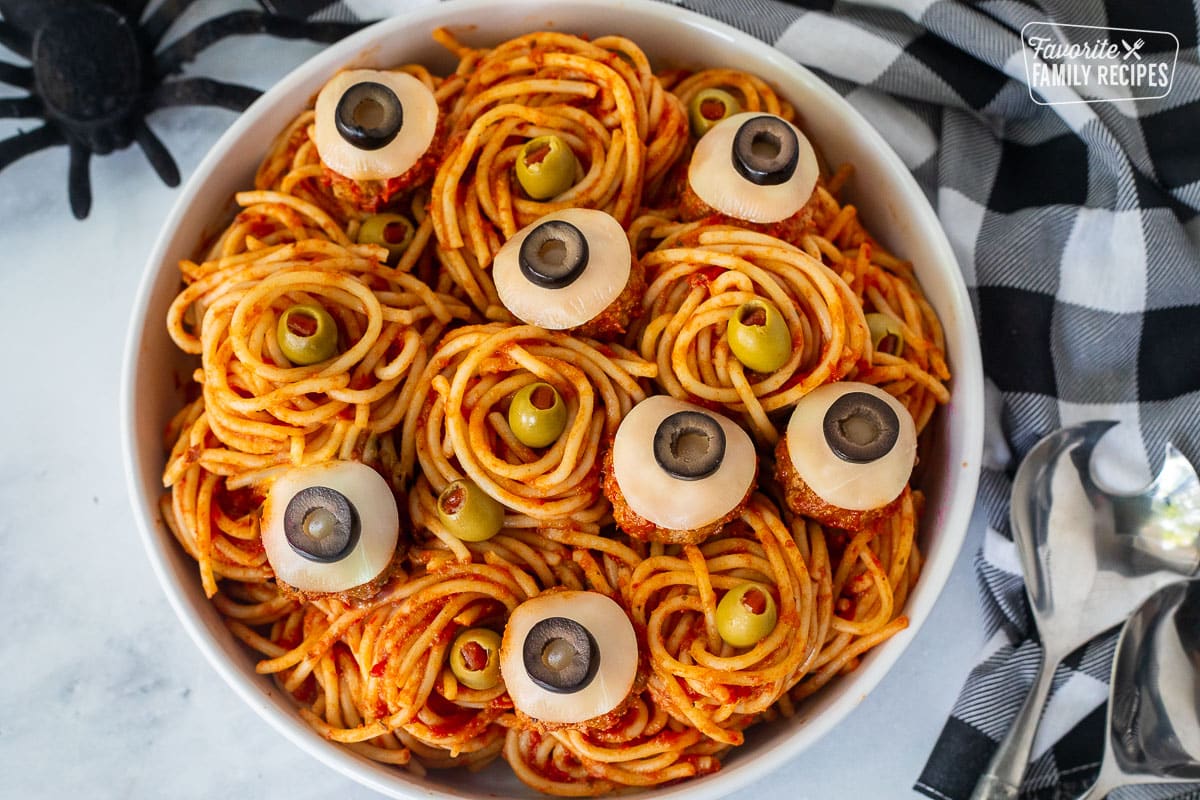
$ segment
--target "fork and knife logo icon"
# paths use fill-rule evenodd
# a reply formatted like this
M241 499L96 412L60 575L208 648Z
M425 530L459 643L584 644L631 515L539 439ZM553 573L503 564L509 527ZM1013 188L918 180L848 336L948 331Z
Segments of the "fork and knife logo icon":
M1145 40L1139 37L1131 46L1126 39L1121 39L1121 44L1126 51L1122 57L1127 62L1131 56L1140 62L1143 56L1138 52L1145 44Z

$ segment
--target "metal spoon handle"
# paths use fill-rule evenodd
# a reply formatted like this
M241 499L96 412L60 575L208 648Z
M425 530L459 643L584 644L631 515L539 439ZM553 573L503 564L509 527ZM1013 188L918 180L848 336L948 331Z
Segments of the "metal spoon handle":
M1115 766L1111 753L1106 749L1099 774L1093 784L1074 800L1105 800L1113 791L1135 782L1143 782L1136 779L1132 781ZM1155 782L1151 780L1147 782Z
M1048 657L1044 651L1033 686L1019 710L1007 734L998 747L971 795L971 800L1014 800L1018 797L1021 781L1029 760L1040 717L1051 687L1053 675L1061 656Z
M1088 788L1084 793L1075 798L1075 800L1102 800L1107 797L1109 791L1109 787L1103 787L1098 783Z

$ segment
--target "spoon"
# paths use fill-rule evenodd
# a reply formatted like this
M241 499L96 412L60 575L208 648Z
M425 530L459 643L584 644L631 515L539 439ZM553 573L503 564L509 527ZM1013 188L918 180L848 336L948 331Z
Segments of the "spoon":
M1058 430L1036 443L1016 472L1009 519L1025 577L1026 591L1042 643L1041 662L1031 691L976 786L970 800L1013 800L1017 796L1055 670L1064 657L1101 633L1118 625L1158 588L1195 572L1200 563L1200 479L1187 459L1169 443L1160 473L1140 494L1116 495L1101 489L1091 477L1090 460L1097 443L1116 422L1094 421Z
M1104 757L1096 783L1076 800L1099 800L1123 785L1200 782L1200 581L1195 580L1166 586L1141 605L1122 629L1113 664Z

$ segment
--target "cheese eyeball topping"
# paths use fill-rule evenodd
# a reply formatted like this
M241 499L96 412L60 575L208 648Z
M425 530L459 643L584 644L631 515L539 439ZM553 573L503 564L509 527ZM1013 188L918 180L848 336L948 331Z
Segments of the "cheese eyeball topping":
M748 495L756 475L757 457L751 438L740 426L722 415L665 395L650 397L637 404L622 421L615 436L612 453L614 476L626 503L632 511L660 528L672 530L694 530L712 524L735 508Z
M605 211L576 208L549 213L520 231L502 246L494 260L492 273L501 302L515 316L526 323L550 330L563 330L583 325L600 315L624 290L631 272L632 254L628 239L622 225Z
M261 536L267 558L278 579L300 591L331 593L344 592L368 583L382 573L394 556L399 534L399 516L395 498L388 484L375 470L358 462L335 461L291 469L276 479L265 502L261 524Z
M786 433L788 452L796 472L815 494L827 503L845 509L863 511L885 506L902 493L914 466L917 446L915 424L904 406L884 390L864 383L838 382L819 387L803 397L793 410Z
M565 590L548 592L529 599L514 609L505 627L500 652L500 671L515 708L535 720L548 723L576 724L607 714L620 706L630 694L637 674L638 646L632 623L618 604L605 595L588 591Z
M744 112L726 118L714 126L697 142L689 165L688 182L699 199L720 213L739 219L757 223L777 222L792 216L806 204L815 188L819 170L816 154L806 137L793 125L780 117L760 112Z
M349 70L336 74L318 93L315 107L314 140L321 161L332 170L354 181L383 180L403 175L419 161L431 144L437 128L439 110L435 95L420 81L408 73L373 70Z

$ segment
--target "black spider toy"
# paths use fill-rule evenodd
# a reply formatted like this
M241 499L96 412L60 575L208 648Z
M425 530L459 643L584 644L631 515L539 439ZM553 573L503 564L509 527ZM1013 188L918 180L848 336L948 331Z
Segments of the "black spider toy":
M265 10L234 11L208 20L166 46L160 46L168 27L197 0L162 0L147 14L150 0L0 0L0 44L31 62L29 67L0 62L0 83L27 90L28 96L0 98L0 118L41 118L45 124L0 141L0 170L25 155L54 145L70 147L68 187L71 210L80 220L89 214L91 199L88 165L92 154L103 155L137 142L161 179L169 186L179 185L179 172L171 154L146 124L145 117L156 109L176 105L208 105L241 111L260 94L256 89L203 78L169 79L205 48L229 35L258 33L330 43L362 26L354 23L310 22L299 17L314 6L313 0L259 0ZM291 14L287 17L270 13L273 8Z

